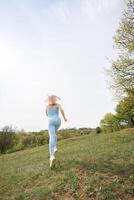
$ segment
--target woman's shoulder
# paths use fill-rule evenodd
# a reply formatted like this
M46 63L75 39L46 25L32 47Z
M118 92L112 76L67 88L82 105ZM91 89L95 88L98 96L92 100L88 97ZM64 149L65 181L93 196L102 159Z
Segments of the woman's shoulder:
M57 106L60 106L60 104L58 103L54 104Z
M60 108L60 104L57 103L53 105L48 104L46 107L46 109L54 107L59 108Z
M60 104L56 103L54 106L54 107L59 109L60 108Z

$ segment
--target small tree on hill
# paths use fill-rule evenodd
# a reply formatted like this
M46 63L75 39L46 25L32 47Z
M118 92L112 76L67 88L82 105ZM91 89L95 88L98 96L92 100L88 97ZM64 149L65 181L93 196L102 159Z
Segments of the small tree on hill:
M6 153L6 151L12 148L14 144L15 136L15 130L11 127L13 126L6 126L2 128L0 132L0 152L2 153Z

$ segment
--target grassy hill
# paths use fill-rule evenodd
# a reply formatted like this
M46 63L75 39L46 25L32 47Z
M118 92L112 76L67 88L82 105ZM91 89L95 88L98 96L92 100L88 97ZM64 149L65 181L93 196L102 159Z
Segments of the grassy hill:
M58 151L56 154L56 158L55 163L52 169L49 168L49 158L48 145L33 148L0 156L0 200L49 200L75 200L73 199L82 200L91 199L99 200L103 199L108 200L132 200L134 195L134 129L128 129L122 131L109 134L91 134L59 141L58 146Z

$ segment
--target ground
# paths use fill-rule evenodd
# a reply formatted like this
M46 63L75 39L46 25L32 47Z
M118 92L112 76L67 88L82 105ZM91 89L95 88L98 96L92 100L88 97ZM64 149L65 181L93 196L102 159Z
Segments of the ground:
M58 151L56 154L56 160L51 170L49 167L49 158L48 145L33 148L3 155L0 156L0 200L76 200L132 200L134 196L134 129L127 129L119 132L104 134L91 134L63 140L58 142Z

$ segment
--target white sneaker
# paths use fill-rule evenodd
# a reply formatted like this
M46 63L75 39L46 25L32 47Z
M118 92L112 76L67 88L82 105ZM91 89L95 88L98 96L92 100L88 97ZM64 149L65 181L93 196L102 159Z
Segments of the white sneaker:
M57 150L57 147L54 148L54 154Z
M50 158L50 167L52 167L53 160L56 158L52 155Z

